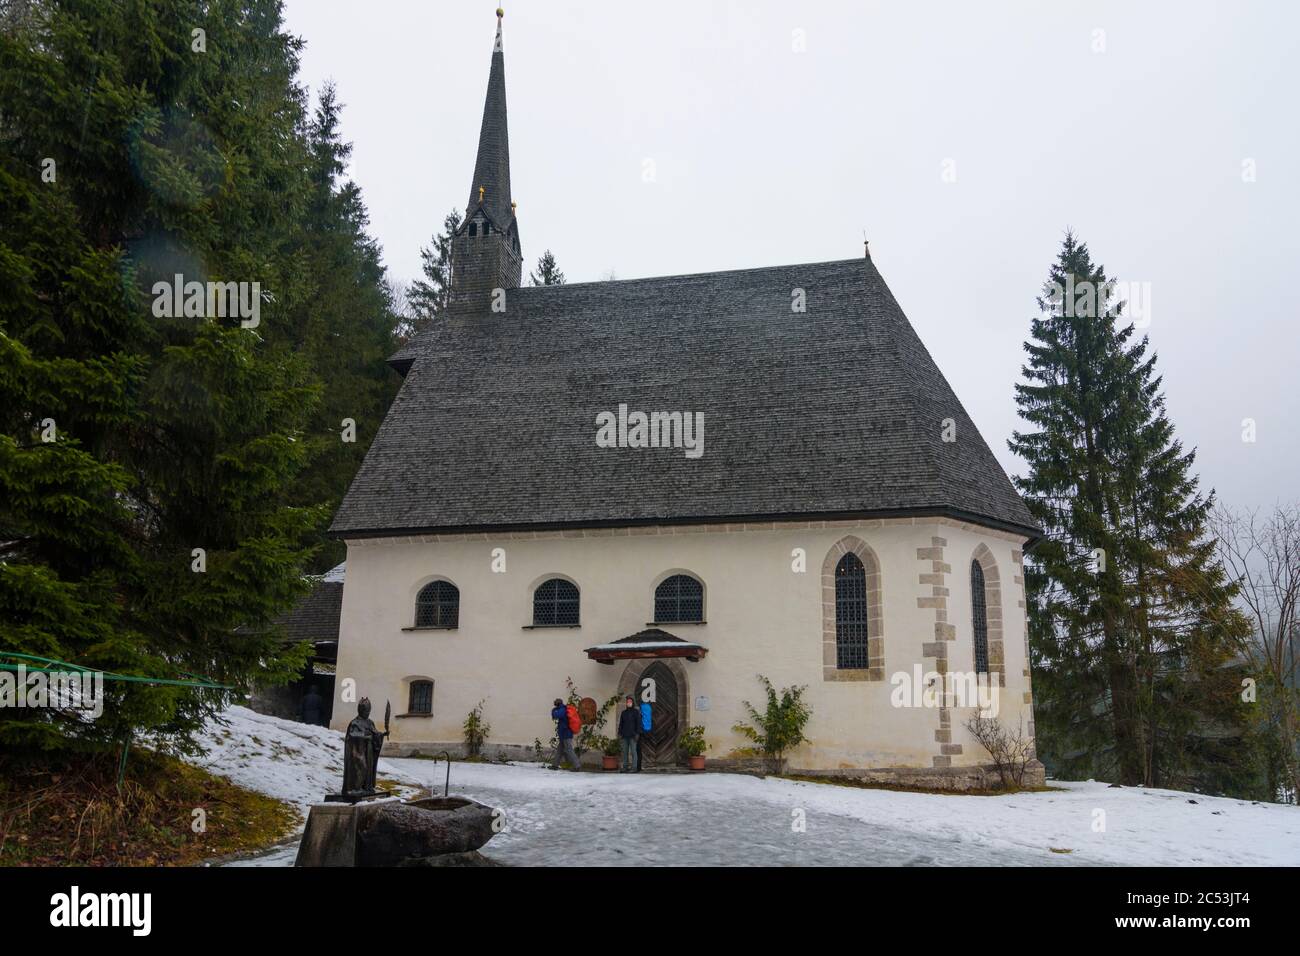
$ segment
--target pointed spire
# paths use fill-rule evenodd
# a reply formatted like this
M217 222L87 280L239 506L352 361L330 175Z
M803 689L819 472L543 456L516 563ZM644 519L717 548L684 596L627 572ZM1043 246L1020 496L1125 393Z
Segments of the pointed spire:
M481 204L498 230L505 231L513 218L511 203L508 136L502 35L503 9L497 8L498 19L475 168L466 218L468 219Z

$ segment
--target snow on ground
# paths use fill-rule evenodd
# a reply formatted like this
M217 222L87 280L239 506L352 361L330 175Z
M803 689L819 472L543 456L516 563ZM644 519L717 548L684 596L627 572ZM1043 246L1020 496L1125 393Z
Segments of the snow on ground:
M323 801L325 794L340 791L342 780L342 734L338 731L260 714L244 707L234 706L225 711L219 720L210 722L201 738L206 754L190 761L205 770L225 777L239 785L298 806L304 813L311 804ZM390 766L390 761L381 759L378 776L413 788L424 784L419 780L404 778Z
M484 848L485 854L506 864L537 865L1300 865L1300 808L1142 788L1114 788L1096 782L1054 783L1061 790L993 797L884 791L728 774L618 774L551 771L538 764L478 764L455 762L451 768L451 792L503 809L507 827ZM307 808L341 784L341 733L278 719L235 706L223 715L228 727L209 726L209 755L197 763L244 786ZM428 760L383 758L378 775L405 787L442 787L447 764ZM250 862L254 865L291 865L296 847L287 846Z

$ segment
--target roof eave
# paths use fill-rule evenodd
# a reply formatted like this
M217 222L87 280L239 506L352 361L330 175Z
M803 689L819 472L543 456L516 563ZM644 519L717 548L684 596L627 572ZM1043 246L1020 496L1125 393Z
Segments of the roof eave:
M1024 549L1028 550L1038 543L1043 534L1042 529L1002 519L992 518L955 508L940 507L936 508L906 508L843 512L723 515L598 519L579 521L527 523L514 522L488 524L360 529L338 529L332 526L326 535L340 540L446 534L477 534L530 531L557 531L623 527L643 527L655 525L681 526L707 524L738 524L796 521L868 520L886 518L947 518L1024 536Z
M611 665L621 660L644 659L685 659L692 662L698 662L708 654L707 648L697 645L687 644L681 647L670 647L650 649L636 649L621 651L609 651L594 647L584 650L589 659L599 663Z

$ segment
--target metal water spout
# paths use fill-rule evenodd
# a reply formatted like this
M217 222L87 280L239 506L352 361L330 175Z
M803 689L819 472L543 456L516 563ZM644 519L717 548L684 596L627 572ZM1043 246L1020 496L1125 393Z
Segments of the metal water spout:
M447 762L446 777L444 791L444 797L449 796L449 784L450 772L451 756L448 751L444 751L440 752L440 756L445 756Z

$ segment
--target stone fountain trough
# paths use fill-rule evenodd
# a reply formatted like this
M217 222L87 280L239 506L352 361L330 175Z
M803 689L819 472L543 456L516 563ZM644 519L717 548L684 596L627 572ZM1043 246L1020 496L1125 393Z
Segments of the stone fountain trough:
M411 800L385 799L350 804L330 803L312 805L294 866L307 867L484 865L485 861L475 852L493 837L494 809L463 797L435 796Z

